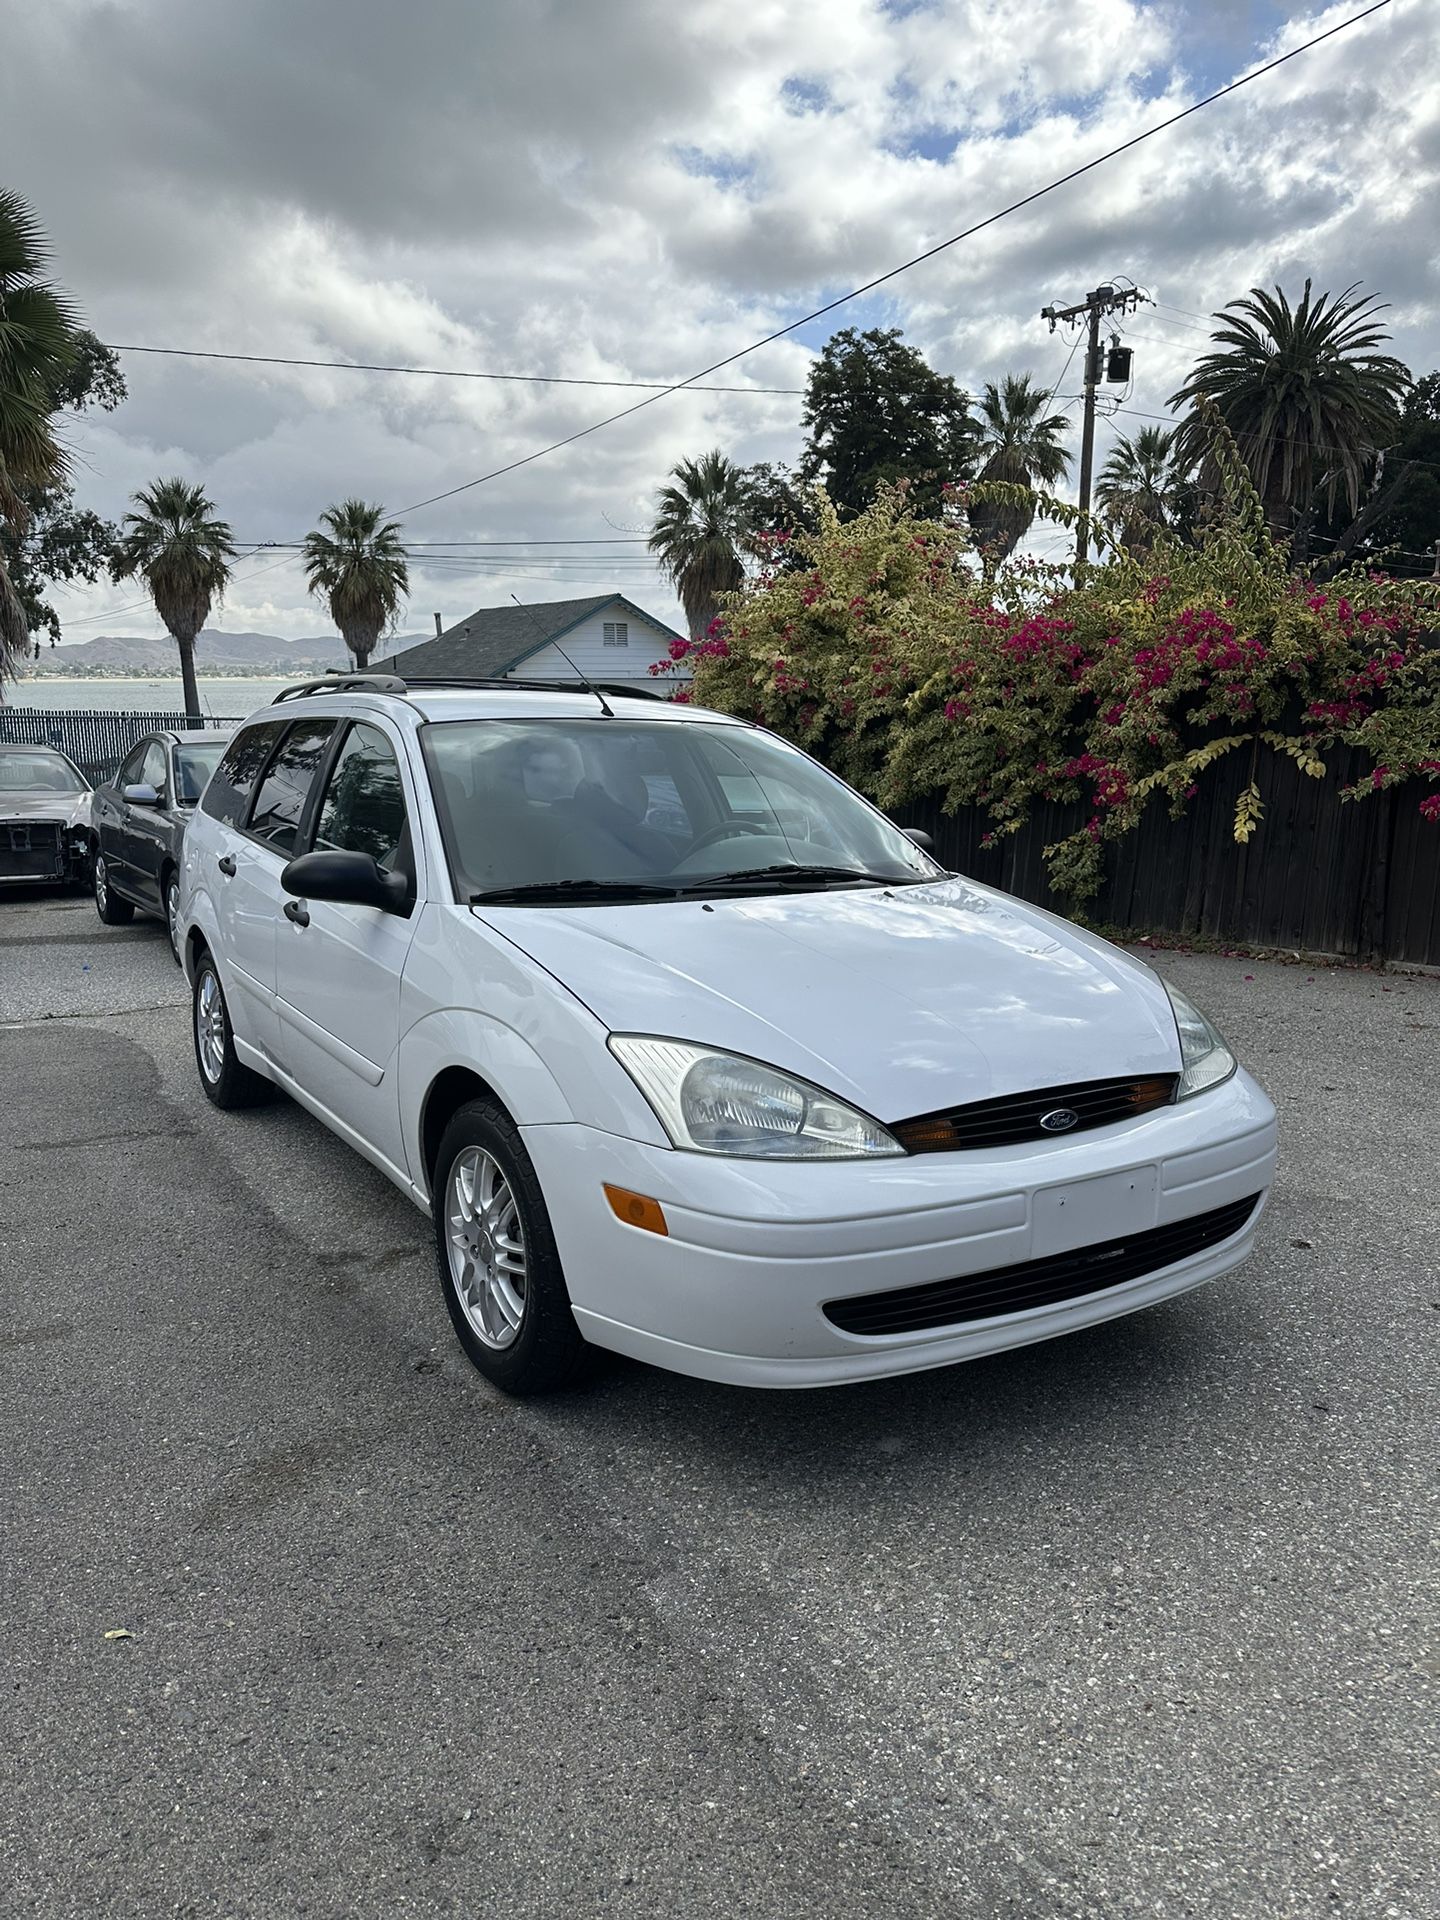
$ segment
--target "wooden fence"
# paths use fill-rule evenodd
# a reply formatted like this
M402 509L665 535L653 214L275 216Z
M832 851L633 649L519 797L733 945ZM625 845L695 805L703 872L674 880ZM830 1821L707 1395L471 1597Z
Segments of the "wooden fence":
M1232 838L1236 801L1249 776L1249 755L1233 755L1213 768L1180 820L1171 821L1165 801L1152 801L1135 833L1106 848L1106 879L1100 894L1085 903L1087 919L1112 927L1398 962L1440 965L1440 823L1427 822L1417 810L1426 789L1413 783L1349 803L1339 798L1342 787L1367 776L1371 762L1358 753L1336 751L1323 778L1310 778L1283 756L1267 755L1259 775L1265 814L1251 841L1241 846ZM937 857L948 867L1063 914L1068 902L1051 892L1044 875L1043 848L1077 830L1086 815L1080 808L1040 807L1020 831L988 851L979 845L990 823L977 809L946 816L938 805L906 807L898 817L933 834Z
M115 771L131 746L146 733L161 729L181 731L227 725L227 721L197 718L175 713L46 710L0 705L0 744L50 745L65 753L91 781L106 779Z

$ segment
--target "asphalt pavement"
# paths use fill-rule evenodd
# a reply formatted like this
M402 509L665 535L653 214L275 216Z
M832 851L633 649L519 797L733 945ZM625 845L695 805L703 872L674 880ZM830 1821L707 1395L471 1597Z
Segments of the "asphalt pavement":
M1255 1260L1241 1273L1147 1313L1021 1352L884 1385L784 1396L710 1386L618 1361L577 1396L518 1407L489 1390L455 1347L434 1280L426 1222L381 1178L290 1103L221 1116L197 1086L184 987L158 923L104 930L84 899L0 901L0 1639L0 1913L53 1920L395 1916L953 1916L983 1920L1434 1916L1437 1759L1437 1344L1440 1340L1440 979L1176 954L1156 959L1219 1023L1280 1106L1283 1167Z

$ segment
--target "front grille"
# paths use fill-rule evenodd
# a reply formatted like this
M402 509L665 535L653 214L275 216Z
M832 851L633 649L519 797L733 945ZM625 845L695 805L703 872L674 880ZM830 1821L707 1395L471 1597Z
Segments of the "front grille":
M60 823L47 821L0 822L0 878L49 878L64 870Z
M1172 1100L1178 1075L1166 1074L1139 1078L1121 1077L1010 1094L903 1121L889 1129L910 1153L952 1151L1009 1145L1071 1134L1131 1118L1168 1104ZM1073 1123L1052 1130L1041 1125L1044 1115L1068 1113L1075 1115Z
M874 1336L913 1332L1017 1313L1097 1293L1158 1271L1210 1249L1237 1233L1252 1216L1261 1196L1253 1195L1209 1212L1101 1244L960 1278L828 1302L822 1308L829 1321L848 1333Z

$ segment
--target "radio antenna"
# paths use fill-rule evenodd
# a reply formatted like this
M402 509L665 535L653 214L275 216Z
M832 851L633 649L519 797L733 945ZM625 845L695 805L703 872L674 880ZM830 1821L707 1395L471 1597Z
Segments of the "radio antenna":
M515 605L524 612L546 643L554 647L586 690L597 699L603 715L608 718L615 718L614 714L600 689L589 679L556 640L547 635L529 608L512 592L510 596Z

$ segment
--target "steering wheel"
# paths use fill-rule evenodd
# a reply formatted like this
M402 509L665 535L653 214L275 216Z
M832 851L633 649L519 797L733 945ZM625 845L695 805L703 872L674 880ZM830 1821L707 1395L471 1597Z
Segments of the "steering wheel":
M684 857L687 861L694 854L725 839L752 835L770 838L773 830L765 825L747 821L731 820L720 824L704 833L691 844Z

